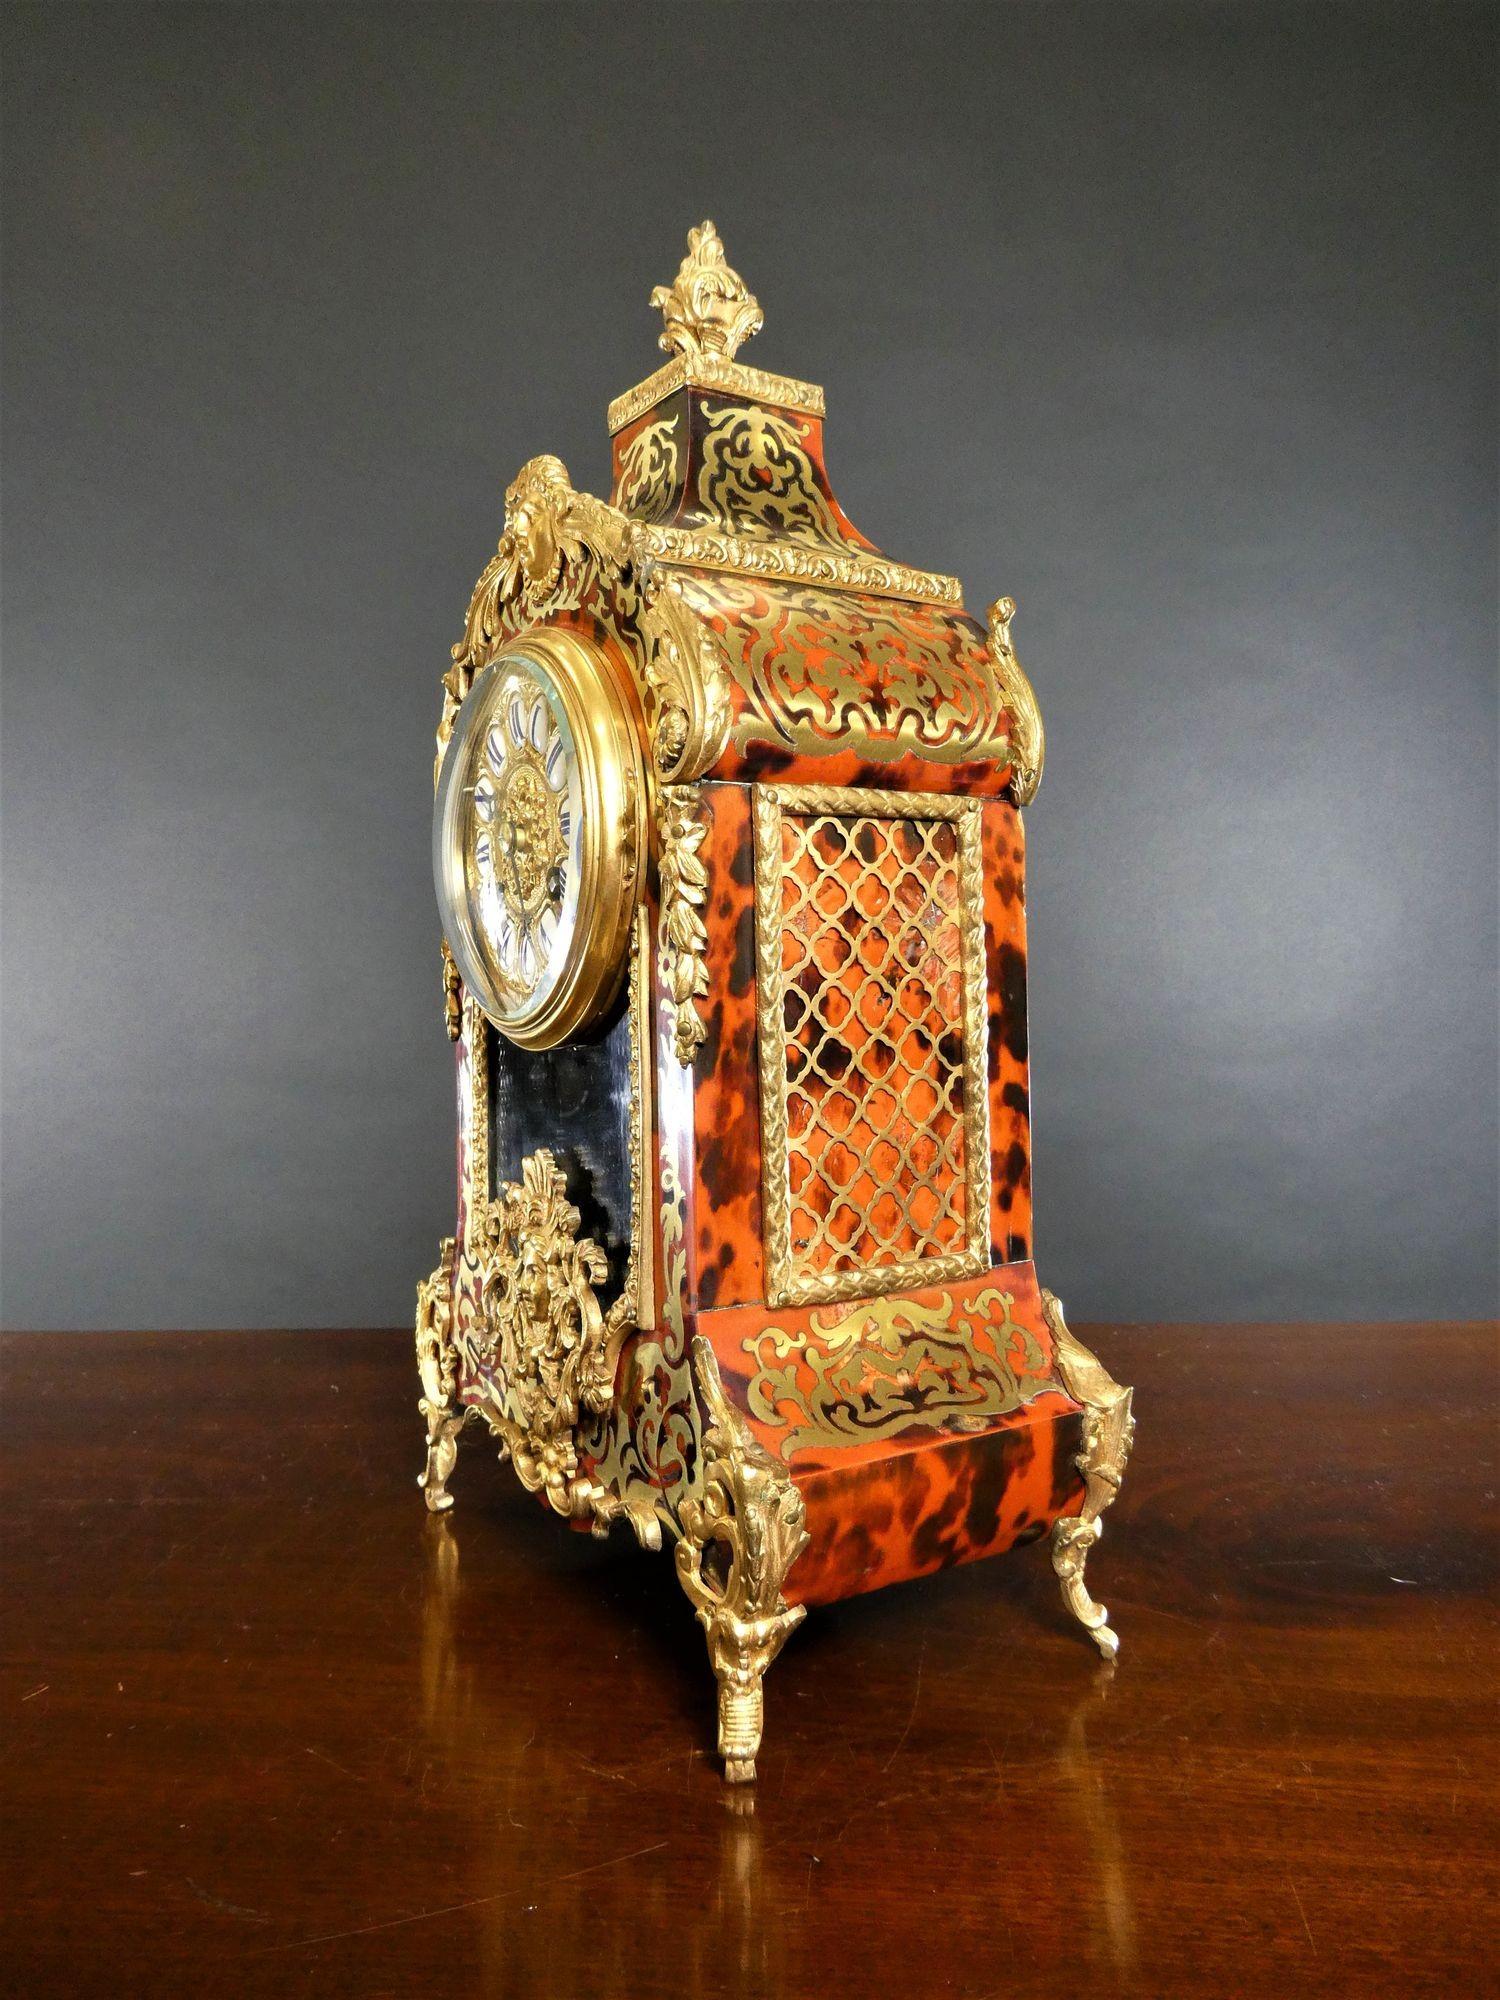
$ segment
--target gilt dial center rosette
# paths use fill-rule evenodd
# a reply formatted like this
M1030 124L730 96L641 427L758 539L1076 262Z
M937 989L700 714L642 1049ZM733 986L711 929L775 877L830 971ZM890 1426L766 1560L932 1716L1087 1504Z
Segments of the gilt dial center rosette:
M480 925L506 1000L513 1007L536 1001L557 972L576 911L578 809L577 762L567 725L534 668L519 659L507 667L497 689L498 718L486 728L470 769L474 772L471 809L463 829L465 874L475 887Z

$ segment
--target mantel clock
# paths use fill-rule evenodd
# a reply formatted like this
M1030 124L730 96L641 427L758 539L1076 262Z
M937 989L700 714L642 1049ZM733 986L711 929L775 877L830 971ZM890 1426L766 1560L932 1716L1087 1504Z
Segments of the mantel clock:
M763 315L705 222L671 286L656 288L668 363L610 406L614 483L607 503L575 490L558 458L533 458L507 490L504 534L478 581L442 692L434 839L447 1029L456 1046L459 1128L457 1229L417 1292L427 1506L443 1510L461 1429L483 1423L526 1487L565 1520L604 1533L620 1519L652 1550L669 1540L719 1683L719 1748L731 1781L754 1777L765 1671L807 1608L1048 1537L1066 1600L1108 1658L1118 1644L1083 1575L1132 1441L1131 1397L1072 1336L1032 1262L1022 820L1043 772L1043 725L1000 597L983 628L965 613L958 582L886 559L843 514L824 471L822 389L735 360Z

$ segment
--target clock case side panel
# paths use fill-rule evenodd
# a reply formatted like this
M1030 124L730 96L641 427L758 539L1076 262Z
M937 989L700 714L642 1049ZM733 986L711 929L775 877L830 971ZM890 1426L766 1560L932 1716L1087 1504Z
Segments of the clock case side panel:
M688 1270L690 1306L700 1312L766 1302L762 1078L757 1013L753 786L714 781L697 787L697 814L708 830L702 851L707 873L704 1040L692 1067L692 1166ZM986 1063L989 1145L989 1268L1029 1263L1032 1256L1031 1161L1027 1012L1024 831L1021 816L1006 800L988 799L980 807L985 980L987 997ZM900 794L891 794L892 811L900 811Z
M729 1401L744 1415L757 1442L788 1468L805 1501L812 1545L789 1574L785 1594L795 1604L831 1601L1035 1540L1084 1504L1082 1407L1057 1377L1053 1339L1032 1259L1023 827L1021 816L1005 798L986 798L980 809L990 1161L986 1272L940 1289L918 1289L802 1311L767 1306L762 1185L761 1049L757 1021L753 786L715 781L698 787L697 812L708 828L702 851L708 868L705 1037L693 1069L687 1189L689 1326L709 1340ZM920 1324L922 1313L963 1314L972 1300L1004 1322L1018 1368L1023 1348L1031 1355L1023 1397L976 1435L960 1411L936 1424L883 1431L880 1445L792 1447L789 1424L757 1391L752 1356L765 1339L782 1343L781 1371L817 1349L827 1330L868 1310L872 1325Z

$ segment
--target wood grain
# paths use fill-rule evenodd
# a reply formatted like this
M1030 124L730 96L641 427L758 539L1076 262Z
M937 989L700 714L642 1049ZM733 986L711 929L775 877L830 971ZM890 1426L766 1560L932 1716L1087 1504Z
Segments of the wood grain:
M1089 1574L1124 1643L1112 1673L1064 1613L1041 1548L812 1613L771 1673L760 1782L748 1800L722 1786L712 1753L713 1682L669 1560L570 1535L526 1498L480 1438L464 1438L449 1519L428 1519L415 1486L421 1436L407 1333L15 1336L4 1346L4 1991L129 1994L883 1995L1328 1994L1493 1990L1496 1331L1490 1327L1079 1329L1138 1398L1137 1454Z

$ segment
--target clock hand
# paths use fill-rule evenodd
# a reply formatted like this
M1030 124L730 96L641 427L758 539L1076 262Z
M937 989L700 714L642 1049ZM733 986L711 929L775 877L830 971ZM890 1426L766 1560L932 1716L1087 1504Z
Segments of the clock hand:
M508 825L508 856L510 861L512 877L515 888L517 908L523 941L529 938L531 926L529 915L526 910L516 859L516 832L514 820L512 818Z

